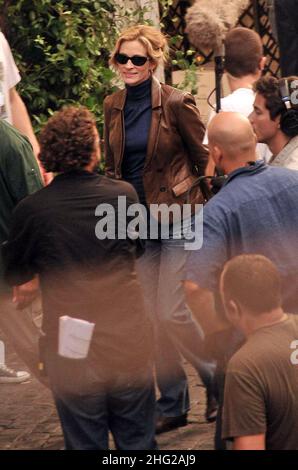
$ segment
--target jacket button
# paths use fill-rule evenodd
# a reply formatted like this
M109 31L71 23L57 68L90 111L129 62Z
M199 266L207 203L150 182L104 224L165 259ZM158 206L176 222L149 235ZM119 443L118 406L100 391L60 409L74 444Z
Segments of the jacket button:
M160 192L166 192L166 187L160 187Z

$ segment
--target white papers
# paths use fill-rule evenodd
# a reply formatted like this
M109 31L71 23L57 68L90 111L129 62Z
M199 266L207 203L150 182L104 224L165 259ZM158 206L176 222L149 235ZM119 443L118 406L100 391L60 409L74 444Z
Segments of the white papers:
M81 319L70 317L65 315L59 318L59 333L58 354L64 357L74 359L83 359L87 357L92 336L95 324Z

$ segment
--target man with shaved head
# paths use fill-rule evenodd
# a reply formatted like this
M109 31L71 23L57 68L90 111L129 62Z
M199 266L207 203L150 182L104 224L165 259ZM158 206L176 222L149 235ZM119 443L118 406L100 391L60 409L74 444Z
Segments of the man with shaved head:
M252 128L247 118L239 113L228 112L224 113L220 113L213 118L208 128L209 145L210 153L217 166L221 167L223 158L226 166L225 174L227 174L234 169L237 162L242 166L243 162L245 163L256 160L256 138Z
M210 154L215 164L224 174L226 178L223 188L206 205L203 210L203 244L201 249L190 252L186 268L185 285L188 304L207 334L223 328L224 318L219 299L219 277L225 263L234 256L246 253L259 253L265 255L275 263L282 277L282 293L283 307L288 311L298 314L298 213L297 209L298 193L298 172L283 168L269 166L260 160L256 160L255 137L248 119L237 113L219 113L211 122L208 128ZM230 350L222 352L226 359L238 348L242 338L233 332L228 341ZM216 448L221 448L218 440Z

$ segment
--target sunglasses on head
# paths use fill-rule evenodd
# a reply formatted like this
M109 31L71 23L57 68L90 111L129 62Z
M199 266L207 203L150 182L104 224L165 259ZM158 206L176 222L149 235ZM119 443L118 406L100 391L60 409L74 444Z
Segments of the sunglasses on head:
M115 59L117 63L121 64L125 64L129 61L127 60L131 60L132 64L136 66L142 66L150 59L147 57L143 56L135 55L131 57L126 55L126 54L117 53L115 56Z

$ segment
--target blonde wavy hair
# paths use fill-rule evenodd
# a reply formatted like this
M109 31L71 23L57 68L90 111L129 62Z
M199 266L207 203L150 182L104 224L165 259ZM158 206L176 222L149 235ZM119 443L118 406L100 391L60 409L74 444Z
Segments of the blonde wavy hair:
M118 53L123 42L128 41L133 41L138 40L146 49L148 56L150 60L154 65L154 71L160 63L164 63L167 61L168 57L169 50L166 36L158 30L151 26L147 25L137 25L129 28L123 31L119 37L113 50L111 56L109 63L115 68L117 69L118 65L115 59L115 55Z

